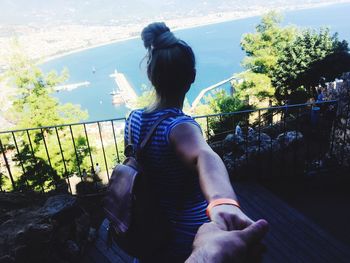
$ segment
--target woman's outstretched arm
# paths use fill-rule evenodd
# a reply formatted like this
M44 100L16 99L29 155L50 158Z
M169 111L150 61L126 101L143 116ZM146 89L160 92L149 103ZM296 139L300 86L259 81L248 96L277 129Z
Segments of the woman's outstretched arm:
M204 139L199 128L193 124L189 123L182 123L173 128L170 134L170 141L173 145L179 157L191 168L197 170L199 177L202 190L208 202L210 202L215 199L222 198L229 198L236 199L236 196L230 182L226 167L224 165L221 159L209 146Z
M231 185L226 167L220 157L212 150L203 137L201 131L196 125L189 123L181 123L173 128L170 133L170 141L179 157L191 168L196 170L199 175L200 186L208 202L212 201L219 198L228 198L238 200ZM229 230L241 229L251 224L253 222L238 208L231 205L221 205L214 207L211 211L211 219Z

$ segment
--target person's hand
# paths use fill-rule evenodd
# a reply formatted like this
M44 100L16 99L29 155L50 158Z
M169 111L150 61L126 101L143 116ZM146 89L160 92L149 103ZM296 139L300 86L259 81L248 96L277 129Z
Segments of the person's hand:
M228 231L224 231L214 222L204 224L199 229L196 235L193 245L193 252L186 262L187 263L197 263L202 262L219 263L223 263L227 262L234 263L252 262L252 258L260 260L264 251L260 249L261 241L268 231L268 223L264 220L259 220L242 230Z
M248 216L243 213L241 209L235 206L231 205L219 205L214 207L213 207L210 212L210 217L211 221L215 222L222 230L226 230L230 231L235 230L241 230L247 227L253 223L253 222Z

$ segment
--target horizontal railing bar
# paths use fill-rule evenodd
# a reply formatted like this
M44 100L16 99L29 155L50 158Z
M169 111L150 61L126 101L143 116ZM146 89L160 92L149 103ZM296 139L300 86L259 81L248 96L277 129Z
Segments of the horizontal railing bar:
M76 123L67 124L48 126L44 126L33 128L21 129L5 131L0 131L0 134L4 134L14 132L21 132L37 130L44 129L54 129L54 128L74 126L88 124L92 124L100 122L104 122L119 121L124 121L127 119L125 118L114 118L112 119L107 119L95 121L80 122Z
M198 119L203 118L210 117L225 116L242 114L249 113L266 110L271 110L286 109L299 107L304 106L316 105L329 104L336 103L339 101L337 100L328 100L330 101L317 102L313 102L301 104L286 105L269 107L249 110L245 110L241 111L225 113L221 113L205 115L193 116L194 119ZM37 130L44 129L52 129L62 127L66 127L73 126L99 123L115 121L124 121L127 119L125 118L114 118L110 119L107 119L95 121L80 122L76 123L57 125L49 126L45 126L33 128L23 129L12 130L4 131L0 131L0 134L5 134L13 132L21 132Z
M261 111L266 110L274 110L283 109L294 108L304 106L308 106L318 104L331 104L336 103L339 101L337 100L329 100L331 101L319 102L313 102L302 104L285 105L281 106L275 106L271 107L263 108L248 110L239 111L226 113L221 113L205 115L195 116L193 117L194 119L210 117L226 116L231 115L237 115L245 113L249 113Z

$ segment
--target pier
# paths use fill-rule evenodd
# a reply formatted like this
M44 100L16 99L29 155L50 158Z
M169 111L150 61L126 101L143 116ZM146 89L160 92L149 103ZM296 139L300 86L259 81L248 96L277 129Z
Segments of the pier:
M235 77L231 77L229 78L224 80L202 90L199 94L195 99L192 104L191 108L191 112L193 112L202 99L206 94L206 93L219 87L233 80L233 79L237 79Z
M135 91L131 85L126 78L124 74L119 72L117 70L112 74L110 74L110 77L115 79L116 84L118 89L116 93L111 95L113 95L113 104L119 104L124 103L128 108L132 108L133 105L136 101L138 97Z
M63 91L69 91L82 87L86 87L90 85L90 82L88 81L83 81L85 82L74 83L72 84L62 85L54 87L54 89L56 92Z

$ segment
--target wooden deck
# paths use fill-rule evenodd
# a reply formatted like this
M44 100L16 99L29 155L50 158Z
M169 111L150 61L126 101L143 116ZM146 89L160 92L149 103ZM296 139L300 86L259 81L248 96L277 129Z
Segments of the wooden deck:
M271 227L270 231L265 240L265 243L268 249L263 261L265 263L346 263L350 262L350 248L346 246L334 238L297 211L289 206L284 202L264 188L258 185L251 183L235 183L235 189L238 194L242 207L247 214L253 219L257 219L264 218L269 221ZM106 233L106 222L101 227L99 237L95 244L87 252L82 261L84 263L126 263L133 262L133 259L129 257L114 245L111 249L107 249L105 243Z

